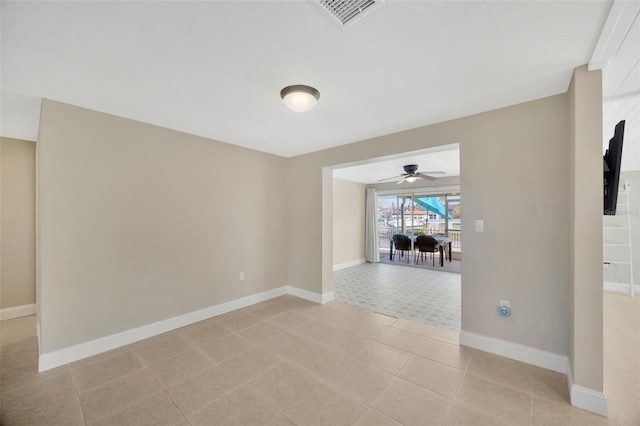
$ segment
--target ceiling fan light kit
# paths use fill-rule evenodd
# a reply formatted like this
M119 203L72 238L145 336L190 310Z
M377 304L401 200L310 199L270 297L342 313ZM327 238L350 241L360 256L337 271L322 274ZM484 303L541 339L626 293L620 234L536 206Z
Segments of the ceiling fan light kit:
M320 94L318 90L310 86L304 85L293 85L285 87L281 90L280 95L286 106L292 110L298 112L304 112L308 111L314 107L319 99Z

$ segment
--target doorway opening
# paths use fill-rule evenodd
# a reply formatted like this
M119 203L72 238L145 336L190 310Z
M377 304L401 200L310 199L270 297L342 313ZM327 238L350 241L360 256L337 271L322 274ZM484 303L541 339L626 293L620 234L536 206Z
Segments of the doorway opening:
M459 146L455 144L354 164L333 167L333 257L334 261L333 290L336 300L395 317L456 331L461 329L462 198L460 190ZM401 235L409 239L409 247L399 252L394 242L394 235ZM430 252L421 251L421 242L428 238L438 242ZM406 171L406 164L417 166L416 179ZM369 256L373 246L380 259ZM353 230L363 230L359 234Z

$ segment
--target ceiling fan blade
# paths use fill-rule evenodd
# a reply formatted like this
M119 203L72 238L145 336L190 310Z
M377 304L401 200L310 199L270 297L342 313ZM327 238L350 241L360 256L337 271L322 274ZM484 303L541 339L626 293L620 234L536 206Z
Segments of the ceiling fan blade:
M387 178L382 179L377 181L378 182L382 182L395 180L400 178L403 179L405 175L398 175L400 176L395 176Z
M436 174L446 174L446 172L442 171L419 171L416 173L421 174L431 175Z
M436 180L439 178L432 176L430 176L423 173L417 173L416 176L423 179L430 180Z
M405 182L405 178L403 177L395 184L403 184L401 183Z

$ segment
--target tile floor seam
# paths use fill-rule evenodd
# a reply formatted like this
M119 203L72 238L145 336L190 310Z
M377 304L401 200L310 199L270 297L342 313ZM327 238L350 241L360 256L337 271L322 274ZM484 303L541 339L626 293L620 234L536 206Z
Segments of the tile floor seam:
M205 345L195 346L194 350L198 352L204 356L214 364L213 366L218 366L219 364L219 362L211 357L206 353L202 350L202 346L204 346ZM213 342L209 342L208 345L214 342L216 341L211 341ZM220 339L227 337L229 336L225 336Z
M137 371L124 375L88 389L84 390L81 392L76 392L80 405L83 414L83 418L85 418L85 424L89 425L106 419L116 414L121 413L138 402L141 401L150 396L151 395L139 396L131 400L126 401L126 402L113 411L98 417L89 423L87 421L84 414L85 411L82 405L80 397L80 393L85 393L107 384L118 380L122 378L130 376L139 372ZM156 391L150 394L157 393L163 390L162 386L158 383L155 377L149 372L149 374L154 381L155 381L158 388Z
M134 352L136 351L130 350L131 353L142 366L143 368L147 366L145 364L140 357ZM118 354L116 356L120 355L122 354Z
M374 341L378 343L386 345L394 348L398 350L400 350L414 354L415 352L411 350L403 348L392 343L389 343L381 340L375 339L371 339Z
M438 360L427 357L418 353L414 353L414 355L420 358L426 359L433 362L441 365L447 367L455 369L459 371L466 371L467 367L468 367L469 361L468 360L467 364L464 369L461 369L456 367L449 364L447 364Z
M400 368L393 374L396 375L407 365L407 364L413 357L414 356L418 355L414 353L409 357L408 357L406 361L404 361L404 362Z
M433 393L438 395L444 398L453 400L452 397L441 393L435 390L426 387L416 381L412 380L412 378L403 377L403 376L396 375L397 378L404 380L414 385ZM416 354L412 354L414 355L405 363L405 365L412 360L414 356L420 358L427 359L420 356ZM456 393L458 388L462 382L464 376L462 376L456 388ZM440 364L443 366L455 369L454 367L449 366L445 364ZM398 374L401 372L402 368L397 372ZM432 360L428 359L429 361L438 362ZM457 369L455 370L462 371Z
M338 395L361 404L367 406L367 408L373 408L373 402L371 403L365 402L349 392L341 389L334 386L329 383L322 381L318 381L326 386L332 391ZM378 395L374 401L378 399L383 393L386 388L390 382L385 386L382 392Z
M371 402L370 407L378 411L374 406L380 399L385 393L395 378L402 379L403 381L403 379L395 375L393 375L393 377L385 386L378 396ZM404 425L403 423L402 423L398 420L384 413L387 417L394 419L393 420Z
M500 387L505 387L512 391L514 391L521 394L531 396L531 393L514 387L498 381L490 377L469 372L468 374L476 378L481 378L479 379L485 380L492 383L492 384L502 386Z
M182 412L173 399L167 392L168 391L161 386L160 386L162 391L169 400L176 410L180 413L184 420L188 422L189 424L187 417L184 412ZM176 424L180 423L181 422L177 422Z
M288 357L285 357L280 355L276 352L266 347L261 344L258 345L255 345L259 347L258 348L268 352L270 354L283 359L284 361L288 361L289 360ZM239 355L248 351L250 351L248 350L246 351L244 351L238 354Z
M89 425L93 425L99 422L104 421L116 415L123 413L128 409L146 400L151 398L155 395L160 393L164 391L160 384L158 389L153 392L138 397L132 400L128 401L120 406L115 410L96 418L91 423L87 423L85 419L85 424Z
M445 417L444 418L445 420L449 418L450 415L453 408L453 406L455 402L456 401L451 398L450 399L450 403Z
M204 406L196 410L192 413L188 417L183 415L186 420L190 425L192 424L189 418L192 418L202 411L206 409L211 405L214 404L225 397L231 394L237 390L242 388L246 386L246 383L240 383L234 387L230 390L211 401ZM170 398L172 401L174 400Z
M326 348L336 351L348 356L351 355L345 353L333 346L329 344L324 342L323 340L313 339L302 333L295 333L299 336L310 342L319 344ZM328 324L323 322L323 324L327 325ZM314 321L320 322L322 322L318 320Z
M78 387L77 381L76 380L73 374L73 371L72 371L69 373L71 378L74 389L76 392L76 393L80 394L80 390Z
M531 391L530 400L530 425L533 426L534 415L533 404L533 394Z
M289 420L292 424L297 425L299 425L285 413L273 405L265 398L257 392L254 391L246 384L241 387L243 387L249 392L260 399L263 402Z
M238 380L238 383L230 388L227 392L224 393L220 396L212 401L203 408L205 408L214 403L228 396L238 390L244 388L242 387L246 387L247 383L243 383ZM230 372L227 374L231 375L233 377ZM194 412L191 417L193 417Z
M461 379L452 398L454 401L458 401L457 398L459 392L463 382L468 373L468 369L470 364L473 353L472 353L469 358L465 366L465 369L463 370L463 374Z
M82 406L78 392L77 393L77 389L74 393L74 395L78 404L79 408L80 406L80 411L82 415L83 421L84 424L87 425L87 422L85 414L84 409Z
M206 367L201 371L192 372L188 374L182 376L180 380L177 383L179 383L185 380L196 376L204 371L215 367L219 365L213 360L211 360L214 364ZM176 384L176 383L171 384L167 384L166 387L162 384L153 372L149 369L149 374L155 379L163 390L171 387ZM171 359L182 355L186 352L175 355L174 357L168 358L155 364L146 367L144 368L149 368L158 365ZM194 348L193 351L197 351L201 353L204 357L210 360L208 356L200 351L196 348Z
M239 334L239 332L255 325L261 322L263 322L263 320L247 312L246 315L248 315L248 316L258 320L257 322L247 326L239 328L239 329L233 331ZM223 319L223 324L222 324L224 327L224 321ZM227 327L227 328L231 329L228 327Z

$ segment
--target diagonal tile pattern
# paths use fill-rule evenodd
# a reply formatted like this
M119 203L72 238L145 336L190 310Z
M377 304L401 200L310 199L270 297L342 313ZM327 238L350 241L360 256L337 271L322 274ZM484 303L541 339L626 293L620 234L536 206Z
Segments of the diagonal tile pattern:
M334 291L336 300L384 314L459 332L461 325L461 278L460 274L420 268L399 266L381 263L366 263L334 272Z
M318 306L289 295L195 324L44 373L37 373L37 353L34 349L35 317L2 321L0 341L1 425L104 425L143 424L184 426L217 425L466 425L638 425L634 393L611 400L616 409L608 419L569 406L564 375L457 345L457 332L378 314L337 301ZM623 380L614 374L608 390L615 396L615 384Z

